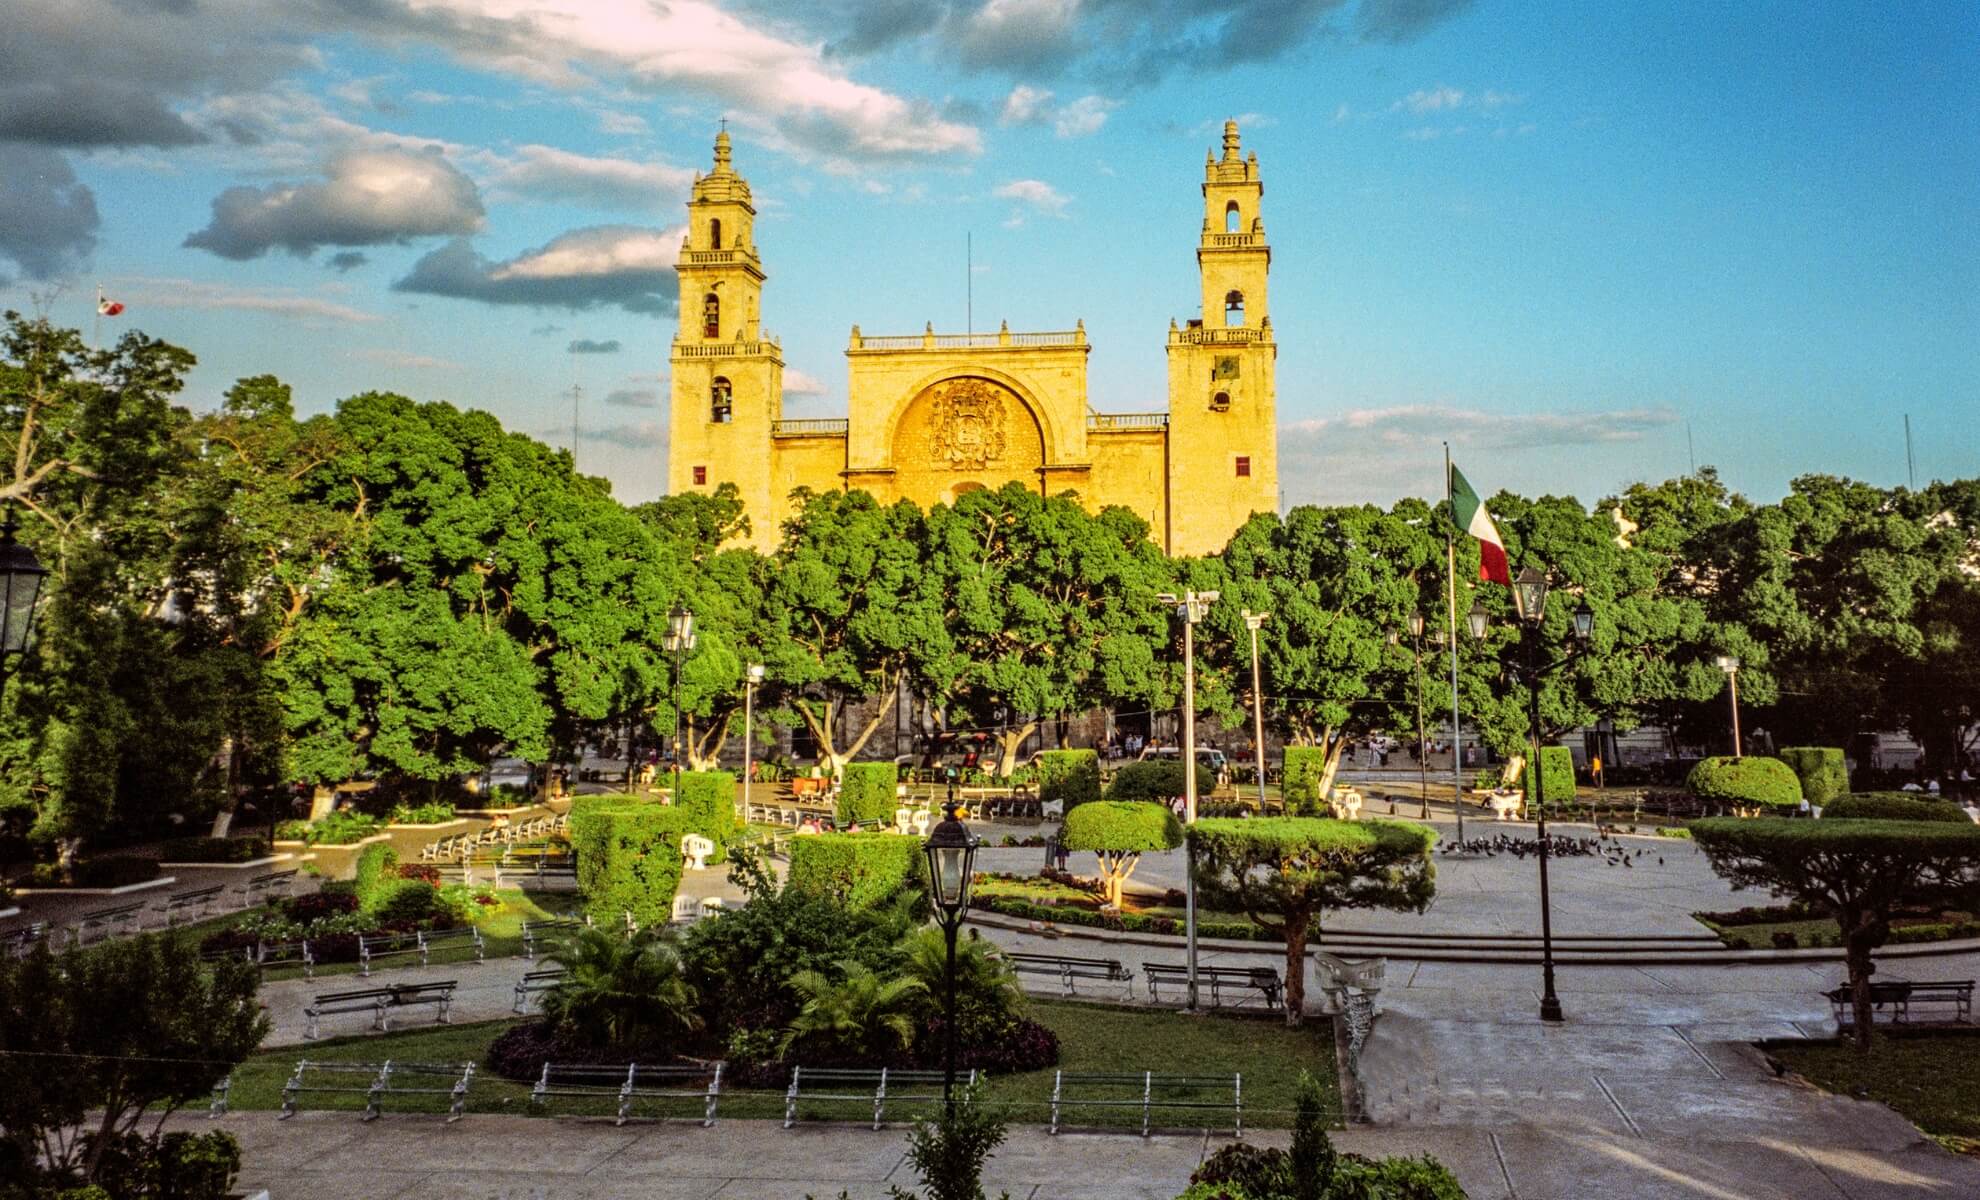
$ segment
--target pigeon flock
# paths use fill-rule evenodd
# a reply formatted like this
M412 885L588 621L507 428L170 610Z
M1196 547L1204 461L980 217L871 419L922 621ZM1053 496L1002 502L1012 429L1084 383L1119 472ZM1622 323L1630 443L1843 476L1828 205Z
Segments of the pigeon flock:
M1647 856L1653 858L1658 865L1664 865L1664 858L1649 848L1632 849L1618 841L1605 836L1597 838L1550 835L1547 841L1548 854L1554 858L1597 857L1610 867L1632 868ZM1440 849L1445 856L1495 857L1503 853L1522 859L1540 854L1539 839L1499 834L1489 838L1481 837L1443 843Z

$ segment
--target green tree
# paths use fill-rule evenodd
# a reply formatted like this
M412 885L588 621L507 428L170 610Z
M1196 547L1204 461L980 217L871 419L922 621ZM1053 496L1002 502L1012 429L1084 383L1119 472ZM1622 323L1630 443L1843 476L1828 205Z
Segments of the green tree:
M836 977L817 970L802 970L790 979L790 985L803 999L802 1006L788 1027L780 1051L787 1056L797 1047L824 1058L868 1062L911 1046L925 986L913 977L887 978L855 960L843 960L836 964Z
M1187 831L1192 870L1237 901L1257 925L1282 937L1285 947L1285 1011L1287 1026L1298 1027L1303 1020L1305 947L1314 922L1328 909L1376 908L1422 911L1434 895L1435 870L1429 853L1436 834L1420 826L1390 821L1343 821L1320 818L1281 817L1258 819L1204 819Z
M1061 845L1071 851L1095 852L1107 905L1120 906L1124 885L1144 852L1171 850L1182 843L1184 830L1172 811L1163 804L1116 801L1090 801L1067 812L1059 836Z
M41 946L23 960L0 955L0 1130L15 1163L40 1164L51 1173L93 1179L104 1150L129 1133L148 1115L160 1125L179 1107L202 1100L252 1051L269 1029L269 1020L255 1000L256 972L236 959L205 963L189 938L177 933L131 937L54 956Z
M1165 637L1166 616L1154 598L1168 583L1167 564L1151 542L1147 524L1127 509L1112 508L1090 515L1071 494L1046 498L1016 482L994 491L977 489L930 511L928 571L943 583L949 655L929 657L924 683L949 706L967 713L974 725L996 729L999 776L1011 774L1019 748L1044 721L1105 704L1152 700L1156 650Z
M766 600L771 637L765 649L768 674L820 749L820 760L834 770L857 755L889 717L887 706L876 706L867 720L840 736L842 712L865 697L892 695L925 657L945 654L948 636L939 599L940 579L925 566L926 524L910 502L881 507L866 492L799 493L793 495L799 511L789 522L771 568Z
M1737 888L1764 888L1774 896L1795 899L1835 916L1843 938L1857 1045L1866 1054L1871 1044L1873 952L1889 940L1892 917L1906 906L1970 904L1980 891L1980 826L1926 821L1827 819L1816 821L1716 818L1690 822L1691 835L1716 872Z

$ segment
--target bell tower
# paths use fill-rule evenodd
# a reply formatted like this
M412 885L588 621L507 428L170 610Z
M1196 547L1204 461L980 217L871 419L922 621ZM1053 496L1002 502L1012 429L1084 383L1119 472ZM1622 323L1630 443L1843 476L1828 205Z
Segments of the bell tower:
M696 178L688 204L688 224L675 265L680 287L679 324L670 355L671 385L669 492L713 492L722 482L736 484L750 513L770 512L770 466L766 450L781 412L781 354L779 344L760 328L760 305L765 275L754 244L754 211L749 183L733 169L730 137L724 130L715 137L713 170Z
M1261 212L1263 185L1256 154L1242 156L1237 123L1224 123L1221 158L1207 153L1203 183L1204 213L1196 256L1201 284L1200 315L1179 328L1172 320L1168 340L1169 392L1168 550L1175 554L1215 554L1254 512L1277 510L1275 343L1266 299L1271 253Z

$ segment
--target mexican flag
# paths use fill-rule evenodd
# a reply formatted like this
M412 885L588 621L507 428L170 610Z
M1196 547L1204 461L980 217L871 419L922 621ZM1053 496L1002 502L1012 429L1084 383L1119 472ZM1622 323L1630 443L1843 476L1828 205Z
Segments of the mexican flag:
M1512 586L1508 559L1492 517L1481 499L1453 463L1450 467L1449 491L1455 519L1458 526L1479 542L1481 555L1478 579Z

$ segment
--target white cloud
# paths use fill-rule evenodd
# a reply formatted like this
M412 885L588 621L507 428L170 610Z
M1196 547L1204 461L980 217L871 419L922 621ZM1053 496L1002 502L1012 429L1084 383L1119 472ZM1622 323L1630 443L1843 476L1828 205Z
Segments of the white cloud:
M1411 129L1404 132L1401 136L1407 140L1422 141L1434 140L1440 136L1442 132L1439 128L1435 127L1424 126Z
M583 155L544 145L530 144L519 147L513 156L496 167L490 180L491 190L510 196L555 201L570 201L602 207L640 211L672 210L680 204L693 180L693 169L662 163Z
M1337 106L1331 122L1336 125L1344 124L1351 118L1352 114L1350 107L1345 101Z
M210 225L186 238L184 244L236 261L256 258L277 247L305 256L322 246L367 246L406 241L416 237L473 232L481 227L484 214L475 184L436 152L389 150L343 152L326 165L322 182L229 188L213 200Z
M1023 84L1017 84L1003 102L1000 114L1000 123L1007 125L1023 125L1043 122L1049 114L1053 94L1050 90L1039 89Z
M1493 109L1518 105L1524 101L1524 96L1519 94L1501 92L1489 89L1479 99L1480 104L1487 109Z
M598 125L601 132L611 135L643 135L649 132L648 122L642 117L636 114L602 108L596 114Z
M1465 93L1461 90L1440 84L1431 89L1415 91L1394 103L1392 110L1406 110L1419 115L1439 111L1454 110L1464 103Z
M392 349L361 349L352 352L352 356L384 366L400 369L445 370L461 370L461 364L436 357Z
M811 396L822 396L828 394L830 388L824 381L802 370L787 367L784 372L783 381L784 392L788 395Z
M406 276L393 283L393 290L475 300L487 303L585 310L611 304L631 312L649 315L672 314L678 306L674 266L683 232L681 227L666 229L614 225L575 229L504 262L492 261L480 255L466 239L457 239L421 258Z
M1086 95L1061 108L1054 120L1054 131L1059 138L1074 138L1092 135L1100 130L1119 103L1097 95Z
M333 321L347 323L371 323L383 320L383 316L287 289L232 286L175 277L136 277L112 282L112 295L134 308L179 308L260 312L312 321Z
M1011 181L997 187L992 193L996 197L1015 201L1047 215L1062 216L1070 198L1060 193L1048 183L1033 179L1020 179Z
M426 0L399 21L388 19L381 30L399 41L430 36L437 27L453 53L482 67L560 87L583 87L592 71L612 72L640 90L685 89L735 109L737 118L753 118L795 147L829 156L888 157L979 153L981 136L974 127L944 119L932 107L853 80L825 57L822 45L791 41L704 0L674 0L664 5L645 0Z

